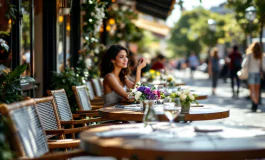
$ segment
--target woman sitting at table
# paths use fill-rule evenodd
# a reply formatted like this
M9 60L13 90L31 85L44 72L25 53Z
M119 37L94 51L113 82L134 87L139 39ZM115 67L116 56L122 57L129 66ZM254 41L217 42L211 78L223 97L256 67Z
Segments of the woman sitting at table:
M146 63L145 59L141 58L138 62L136 72L135 81L133 82L128 79L127 75L128 75L130 71L128 66L129 58L129 54L128 50L124 47L120 45L111 45L105 53L102 59L100 66L101 71L101 75L104 79L103 83L104 91L104 107L108 106L113 105L120 102L125 102L129 100L128 95L126 88L134 88L135 84L139 81L140 81L141 75L141 69L145 67Z

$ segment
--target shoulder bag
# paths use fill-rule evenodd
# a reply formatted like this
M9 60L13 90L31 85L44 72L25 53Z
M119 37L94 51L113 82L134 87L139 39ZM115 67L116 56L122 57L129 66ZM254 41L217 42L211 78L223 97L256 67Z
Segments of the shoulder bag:
M237 72L237 74L240 80L247 80L248 78L248 70L250 62L250 60L251 56L249 54L249 60L248 65L244 67L240 70Z

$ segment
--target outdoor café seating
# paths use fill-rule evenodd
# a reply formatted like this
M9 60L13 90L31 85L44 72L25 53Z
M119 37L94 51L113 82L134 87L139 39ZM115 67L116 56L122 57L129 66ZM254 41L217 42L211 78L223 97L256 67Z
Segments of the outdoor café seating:
M49 133L47 136L48 140L49 140L53 141L55 136L59 138L60 139L65 139L67 134L68 135L71 134L71 138L75 138L75 134L88 129L88 126L84 126L67 129L65 129L64 125L61 125L56 107L54 104L54 100L52 96L49 97L37 98L34 99L36 103L36 106L38 113L43 129L46 133L46 134ZM79 145L79 141L75 141L77 142L77 146L76 147Z
M74 93L78 106L78 110L75 112L80 113L88 113L95 112L97 109L102 108L103 105L92 105L90 101L88 93L87 88L84 84L83 86L72 86L72 89Z
M0 105L0 113L6 118L9 130L8 131L8 139L17 159L47 160L47 159L51 160L66 159L76 157L78 157L89 160L114 160L110 157L97 157L94 155L89 156L89 154L78 148L80 140L65 140L47 141L46 134L53 134L56 132L44 132L44 129L42 128L43 124L40 120L38 110L36 106L35 100L31 99L7 105L4 104ZM50 100L50 98L45 98L44 100ZM63 149L62 151L58 151L58 149ZM69 149L66 152L65 149Z

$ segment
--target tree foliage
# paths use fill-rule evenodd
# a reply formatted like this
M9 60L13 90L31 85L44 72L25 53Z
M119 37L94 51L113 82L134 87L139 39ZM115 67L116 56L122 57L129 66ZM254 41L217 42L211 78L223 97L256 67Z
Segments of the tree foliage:
M199 42L198 43L198 39L197 35L192 35L188 36L188 35L191 30L192 21L190 21L190 20L199 18L199 14L193 11L189 12L184 12L182 16L171 31L171 39L170 37L171 46L173 50L178 52L178 54L184 55L192 50L193 50L197 53L201 51L201 46ZM183 45L185 45L185 48L183 48ZM178 47L182 46L181 47L181 48Z
M244 31L246 33L251 34L256 36L259 30L260 43L262 43L263 30L265 21L265 1L263 0L243 0L245 1L237 0L228 0L228 5L229 7L234 9L236 13L236 18L238 22ZM248 21L245 14L246 14L245 10L250 6L254 6L256 9L256 19L252 22Z
M202 7L198 7L191 11L184 12L179 20L171 31L171 37L169 40L170 46L175 52L175 54L186 55L192 51L199 54L203 50L207 48L212 47L219 43L224 44L222 43L230 42L233 40L241 41L245 38L242 35L240 28L231 14L222 15L206 10ZM215 30L210 30L208 22L209 19L212 19L216 21L216 25Z
M228 4L227 6L235 11L235 18L237 21L237 22L244 32L245 33L249 34L258 29L258 21L256 20L252 21L254 22L249 22L246 18L245 10L250 6L253 5L252 0L243 0L245 1L239 0L227 0Z

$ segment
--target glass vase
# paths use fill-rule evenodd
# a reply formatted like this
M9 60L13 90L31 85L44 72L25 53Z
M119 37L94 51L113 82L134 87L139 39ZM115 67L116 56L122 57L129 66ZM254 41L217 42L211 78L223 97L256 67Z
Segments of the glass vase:
M152 124L156 123L158 120L157 116L154 109L155 101L156 100L145 100L143 101L142 102L144 111L143 122L145 125L146 126L150 125L152 128Z
M181 106L181 113L185 114L188 113L189 113L190 109L190 103L182 103Z

